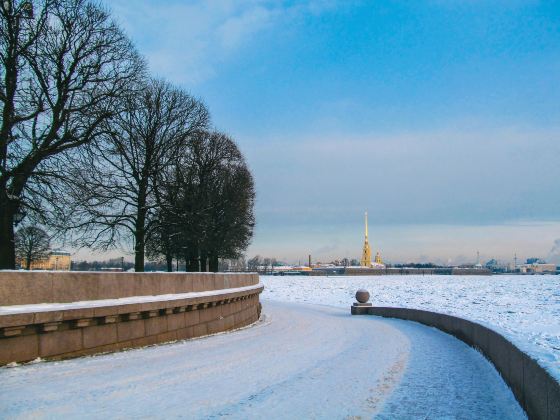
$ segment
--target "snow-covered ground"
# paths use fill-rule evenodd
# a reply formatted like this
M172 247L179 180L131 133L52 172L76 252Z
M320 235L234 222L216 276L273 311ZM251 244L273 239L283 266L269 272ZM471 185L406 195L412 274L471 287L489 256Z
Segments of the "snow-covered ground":
M504 335L521 349L531 355L560 381L560 276L547 275L535 276L416 276L347 276L315 277L293 276L261 276L261 281L266 286L262 298L283 301L303 302L350 308L357 288L365 288L370 292L372 304L380 306L395 306L428 310L455 315L481 323Z
M521 419L526 417L513 395L496 371L480 354L458 340L433 328L399 320L384 320L371 317L352 317L347 309L310 305L263 301L265 320L252 327L231 333L116 353L56 362L47 362L0 369L0 418L208 418L225 417L237 419L334 418L373 418L386 419L430 418Z

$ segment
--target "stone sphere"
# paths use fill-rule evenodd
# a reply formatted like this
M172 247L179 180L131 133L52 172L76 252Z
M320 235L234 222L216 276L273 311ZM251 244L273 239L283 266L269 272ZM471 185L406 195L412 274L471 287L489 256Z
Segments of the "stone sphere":
M356 293L356 300L360 303L367 303L370 297L370 295L368 291L364 289L359 289Z

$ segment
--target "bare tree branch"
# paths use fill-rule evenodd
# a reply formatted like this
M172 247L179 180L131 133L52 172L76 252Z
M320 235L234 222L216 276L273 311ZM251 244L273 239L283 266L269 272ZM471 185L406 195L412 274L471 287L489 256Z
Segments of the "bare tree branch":
M90 0L33 0L33 17L17 6L18 2L11 0L0 4L0 112L2 116L0 125L0 268L13 268L15 263L13 228L16 212L24 210L41 218L53 200L47 200L47 193L56 191L54 180L63 168L56 165L61 162L58 156L95 140L106 132L106 122L119 112L120 99L144 76L144 64L127 38L104 10Z

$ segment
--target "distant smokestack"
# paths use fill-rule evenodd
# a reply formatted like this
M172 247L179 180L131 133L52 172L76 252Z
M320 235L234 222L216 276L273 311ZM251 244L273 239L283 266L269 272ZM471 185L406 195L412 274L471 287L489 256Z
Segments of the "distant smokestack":
M308 258L308 265L311 269L311 256L309 253Z

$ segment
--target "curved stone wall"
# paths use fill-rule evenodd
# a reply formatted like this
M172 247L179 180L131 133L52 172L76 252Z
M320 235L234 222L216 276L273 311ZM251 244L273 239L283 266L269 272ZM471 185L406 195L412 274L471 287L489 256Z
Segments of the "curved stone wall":
M550 374L528 355L520 350L506 338L494 331L477 323L453 316L427 311L403 308L362 306L352 306L352 315L367 314L414 321L437 328L456 337L482 352L488 360L492 362L503 378L512 390L516 398L531 419L560 420L560 385Z
M259 283L258 273L192 273L178 272L168 273L88 272L0 271L0 306L42 303L50 303L71 302L154 295L207 291L248 286Z
M106 273L0 272L0 365L33 360L37 358L57 359L117 350L201 336L239 328L257 321L260 315L259 295L263 289L256 274L141 273Z

